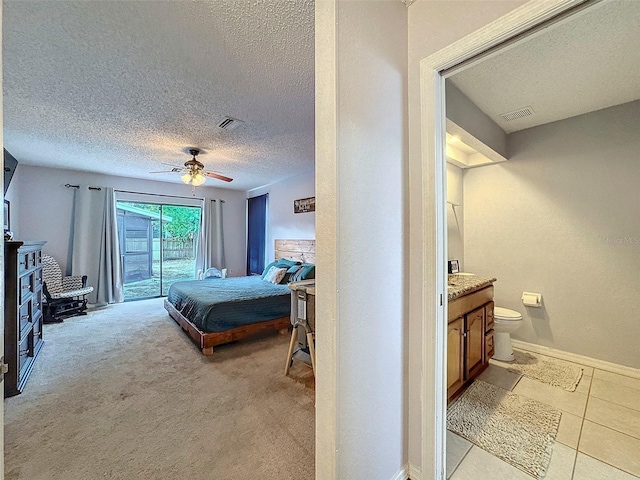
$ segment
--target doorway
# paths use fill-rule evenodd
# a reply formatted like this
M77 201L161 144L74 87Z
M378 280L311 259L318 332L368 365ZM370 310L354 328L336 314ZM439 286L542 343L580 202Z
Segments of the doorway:
M118 235L121 249L125 301L166 296L170 285L176 281L196 279L196 252L201 219L201 207L130 202L118 200L117 205Z
M422 373L421 377L422 409L421 415L422 429L422 473L425 478L444 478L445 472L446 373L447 305L446 272L447 246L447 207L445 161L445 79L452 74L453 70L467 67L471 61L481 58L492 58L498 49L508 48L525 35L535 36L553 22L558 22L587 9L598 2L570 1L554 1L541 5L525 5L518 10L518 15L506 16L443 50L421 61L422 104L422 157L420 173L425 181L417 196L426 201L424 217L414 219L418 229L424 232L437 232L423 237L422 251L430 252L422 255L425 274L421 293L422 311Z

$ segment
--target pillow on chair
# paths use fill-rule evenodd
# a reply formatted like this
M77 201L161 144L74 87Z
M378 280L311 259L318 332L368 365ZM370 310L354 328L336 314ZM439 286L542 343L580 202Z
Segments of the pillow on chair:
M214 267L210 267L212 268L209 268L204 272L203 277L204 279L209 278L222 278L222 272L218 269Z

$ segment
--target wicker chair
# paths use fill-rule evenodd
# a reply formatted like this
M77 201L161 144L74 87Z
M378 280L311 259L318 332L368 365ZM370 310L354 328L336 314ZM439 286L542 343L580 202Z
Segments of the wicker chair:
M59 265L55 259L48 255L42 254L43 270L43 289L46 302L44 305L44 323L57 323L62 322L64 318L77 315L86 315L87 303L86 295L94 291L92 286L86 287L87 276L63 276Z

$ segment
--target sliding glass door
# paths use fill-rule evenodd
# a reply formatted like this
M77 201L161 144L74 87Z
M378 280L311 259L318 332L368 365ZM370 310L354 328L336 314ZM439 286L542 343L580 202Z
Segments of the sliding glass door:
M117 207L119 237L121 249L125 300L141 299L166 295L171 284L176 281L196 279L196 249L200 225L201 207L119 201Z

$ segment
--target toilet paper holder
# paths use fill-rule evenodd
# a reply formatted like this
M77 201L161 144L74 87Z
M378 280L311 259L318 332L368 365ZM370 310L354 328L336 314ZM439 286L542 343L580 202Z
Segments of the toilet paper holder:
M541 307L542 295L539 293L523 292L521 299L524 305L528 307Z

